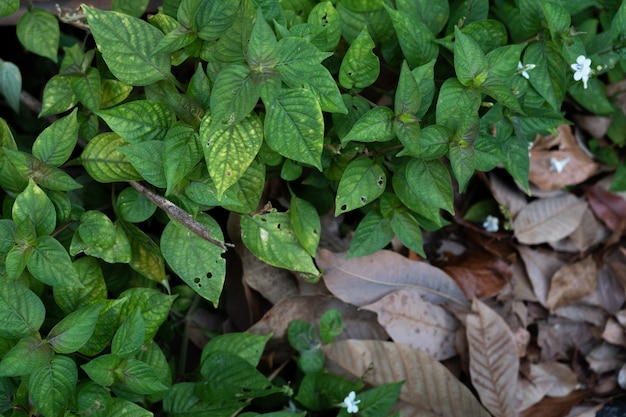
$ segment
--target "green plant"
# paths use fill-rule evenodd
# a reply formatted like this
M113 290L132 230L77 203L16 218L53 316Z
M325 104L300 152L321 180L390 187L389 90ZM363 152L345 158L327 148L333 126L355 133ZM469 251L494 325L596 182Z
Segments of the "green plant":
M313 260L323 232L320 214L349 215L345 225L354 230L348 257L364 256L386 247L395 235L405 246L423 256L422 229L435 230L447 224L446 216L455 212L454 190L465 191L475 171L490 171L500 164L528 191L528 147L536 135L564 123L564 99L597 114L617 115L620 110L606 98L604 82L625 77L626 4L618 1L460 0L291 0L165 0L159 12L142 21L147 1L133 0L111 12L88 7L59 15L63 21L89 28L96 44L61 31L56 16L36 8L29 9L17 26L18 39L27 50L58 63L58 73L46 81L39 117L52 122L34 135L23 124L0 120L0 182L3 192L0 246L0 412L9 415L150 415L150 406L166 415L231 415L247 404L239 400L281 395L277 410L294 394L290 389L272 384L256 368L267 338L242 334L216 337L204 348L197 381L172 383L169 354L155 343L160 326L174 313L185 315L193 299L180 281L217 308L226 276L224 253L229 247L215 214L240 213L241 237L249 251L266 263L300 273L303 278L314 281L321 275ZM356 392L362 386L322 372L323 357L318 349L300 346L290 332L304 376L299 386L338 384ZM613 143L595 150L617 168L614 189L626 189L626 170L618 154L626 136L618 127L623 118L614 118ZM19 110L20 69L4 60L0 64L0 90L11 109ZM396 398L399 384L362 396L363 406L376 398ZM301 387L295 398L314 412L326 409L309 396L306 401ZM2 0L0 15L10 15L19 8L18 0ZM310 325L295 323L292 333L311 335ZM284 184L283 193L272 191L266 183ZM217 397L238 399L214 405Z

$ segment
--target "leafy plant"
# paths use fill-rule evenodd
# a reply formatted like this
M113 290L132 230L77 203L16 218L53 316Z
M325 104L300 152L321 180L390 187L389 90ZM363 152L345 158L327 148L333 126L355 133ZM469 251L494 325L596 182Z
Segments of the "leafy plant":
M28 118L0 119L0 184L3 194L0 242L0 413L15 415L151 415L151 409L166 415L233 415L258 398L281 398L272 403L279 411L290 399L315 412L327 410L344 401L343 415L360 402L360 415L385 415L391 409L401 385L390 383L350 397L363 386L324 372L324 356L310 324L296 321L288 332L303 375L296 395L288 385L274 385L257 367L267 338L248 334L220 335L205 346L196 377L184 377L186 369L173 369L162 325L172 316L189 314L203 300L218 308L226 276L225 252L232 246L223 232L225 214L240 214L241 241L258 259L316 282L322 274L314 260L324 232L320 215L345 216L345 226L353 232L348 257L368 256L387 246L395 236L407 248L425 257L422 230L440 229L455 212L454 191L464 192L476 171L489 171L500 165L528 192L529 147L538 132L547 132L566 122L563 105L578 105L596 114L615 115L620 111L605 95L605 81L625 77L626 4L614 1L560 2L485 0L423 1L391 0L280 1L274 0L165 0L158 12L142 20L147 1L112 2L112 12L84 5L77 11L60 10L58 16L31 6L15 29L22 46L55 68L56 74L46 80L38 116L51 123L34 134ZM626 172L619 151L624 142L623 116L613 118L612 143L593 150L616 168L613 190L626 189ZM20 111L21 73L13 63L0 60L0 91L11 110ZM320 340L328 344L338 335L338 317L324 316ZM0 1L1 16L17 12L18 0ZM322 386L343 388L319 400L313 395ZM77 34L87 26L91 36L83 43ZM267 415L304 415L286 411ZM183 381L173 384L172 370Z

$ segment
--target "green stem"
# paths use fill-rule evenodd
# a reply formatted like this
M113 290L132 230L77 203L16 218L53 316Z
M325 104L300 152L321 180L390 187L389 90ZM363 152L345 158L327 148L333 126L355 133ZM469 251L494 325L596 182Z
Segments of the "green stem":
M183 331L179 361L178 366L178 380L181 380L185 373L186 369L187 356L189 343L189 333L190 325L193 316L199 307L202 300L200 296L196 294L184 318L184 327Z

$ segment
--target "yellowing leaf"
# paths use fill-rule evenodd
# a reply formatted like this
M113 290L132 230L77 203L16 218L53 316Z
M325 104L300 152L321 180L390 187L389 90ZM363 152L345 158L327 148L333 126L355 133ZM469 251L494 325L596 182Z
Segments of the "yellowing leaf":
M395 382L404 381L399 397L403 415L435 417L488 417L489 413L484 409L466 386L465 386L439 362L427 354L407 346L389 342L366 340L346 340L327 345L323 349L329 362L331 372L340 368L357 378L363 376L366 383L376 386Z
M496 417L513 417L518 416L516 391L518 387L518 378L519 362L517 346L512 332L502 317L489 307L475 298L472 307L473 314L468 315L466 321L467 335L470 358L470 368L471 380L481 399L482 404Z

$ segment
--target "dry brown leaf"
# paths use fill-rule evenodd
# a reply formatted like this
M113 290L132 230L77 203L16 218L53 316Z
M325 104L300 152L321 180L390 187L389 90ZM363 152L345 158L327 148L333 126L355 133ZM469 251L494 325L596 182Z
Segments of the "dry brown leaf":
M509 264L504 260L489 253L473 250L465 253L459 261L445 266L442 265L442 269L451 276L463 291L465 295L468 299L490 297L498 294L511 277L511 272Z
M344 340L323 347L332 373L334 369L346 371L355 378L364 377L365 382L375 386L393 382L405 381L401 389L399 398L419 411L413 414L406 414L413 416L462 417L489 417L489 414L467 388L439 362L427 354L407 346L389 342L358 340Z
M570 410L584 398L588 396L590 392L584 391L575 391L564 397L546 397L538 403L522 412L520 417L563 417L567 416Z
M626 333L624 329L615 319L609 318L606 323L604 330L601 337L606 341L612 344L626 347Z
M381 339L386 340L388 336L385 331L378 323L374 313L367 311L362 311L333 297L327 296L295 296L281 301L269 310L260 321L253 325L248 331L257 334L267 334L272 333L274 338L281 338L285 337L288 325L292 320L299 319L314 324L319 323L319 319L323 313L330 309L336 308L340 312L344 326L344 330L338 338L369 339Z
M526 268L527 273L537 298L541 304L545 306L546 304L551 277L565 264L551 251L547 251L540 249L534 250L524 246L519 246L518 250Z
M610 233L607 227L599 221L597 219L590 208L588 207L585 211L580 224L568 237L580 252L584 252L593 246L603 241L608 237Z
M591 295L584 297L581 301L588 304L600 307L604 311L615 313L621 309L626 299L622 279L626 279L626 270L621 271L615 270L614 266L621 265L606 259L598 271L596 289Z
M586 189L586 194L591 208L597 217L601 219L606 224L608 228L619 233L623 232L626 225L626 200L619 196L606 190L596 183Z
M524 193L519 190L514 184L505 182L497 172L492 171L489 174L490 187L496 201L510 212L513 217L514 217L528 204L527 199Z
M578 380L574 371L568 366L558 362L545 362L537 364L531 364L528 379L522 379L522 401L521 410L525 410L541 400L544 396L561 397L568 395L578 387Z
M557 241L571 234L579 225L587 207L587 203L571 194L566 194L556 197L539 199L532 202L520 211L513 222L513 227L515 235L519 242L525 244L537 244Z
M615 370L620 369L626 360L626 353L618 346L603 342L590 351L585 357L591 369L598 374Z
M458 326L457 320L448 312L441 307L423 300L418 291L411 289L404 289L388 294L376 302L362 307L364 309L376 312L378 316L378 321L396 343L405 344L429 354L438 360L445 360L457 354L454 344L456 330Z
M576 322L587 322L599 328L604 326L607 319L607 315L605 311L595 306L580 303L571 304L558 308L553 312L556 316Z
M574 322L558 318L551 318L546 322L542 322L538 323L538 335L537 342L541 350L541 357L543 361L555 361L567 359L572 348L580 349L588 342L594 339L594 331L595 327L587 323L581 322Z
M529 180L542 190L556 190L572 184L578 184L586 180L597 171L598 165L581 149L576 140L569 125L562 125L557 128L558 136L551 135L547 136L537 135L530 152ZM567 161L561 170L556 170L553 166L553 160ZM559 150L550 150L557 146Z
M557 271L552 278L547 300L546 305L552 311L558 308L569 304L580 299L584 296L592 293L596 289L597 269L596 262L589 256L580 261L570 264L566 264Z
M603 408L604 404L600 404L593 406L578 406L574 407L566 417L596 417L598 411Z
M423 262L412 261L397 253L386 250L379 251L371 255L357 258L345 259L345 253L336 254L324 249L320 249L316 257L316 263L323 271L323 280L330 291L337 297L346 302L359 306L370 304L393 291L405 288L412 288L418 290L424 299L434 304L452 303L465 308L469 304L464 295L452 278L440 269Z
M468 341L470 357L470 372L472 383L477 391L483 405L496 417L514 417L518 415L516 394L518 385L518 378L519 362L517 345L514 336L509 327L501 316L478 299L474 299L472 306L472 313L466 317L466 332Z

